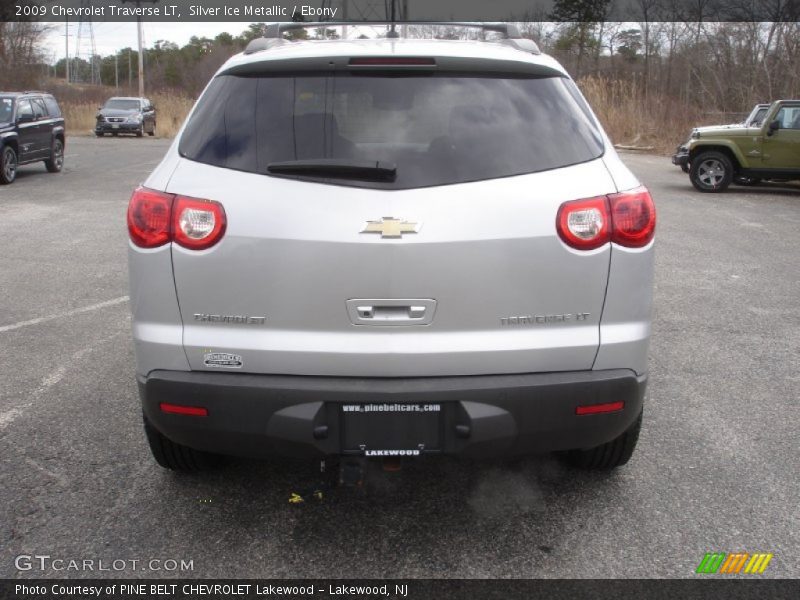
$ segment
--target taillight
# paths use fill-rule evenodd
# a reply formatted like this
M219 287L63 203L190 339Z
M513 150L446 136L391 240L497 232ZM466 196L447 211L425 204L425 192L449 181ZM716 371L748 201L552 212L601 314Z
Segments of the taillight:
M582 250L588 250L600 247L609 241L610 237L609 233L610 229L608 202L607 197L603 196L589 199L566 202L560 206L557 216L557 228L559 235L564 242L570 246Z
M642 247L648 244L654 237L656 221L655 206L647 189L643 186L632 190L609 196L613 228L611 238L613 242L623 246L632 247Z
M610 241L622 246L636 248L645 246L654 238L656 219L655 207L647 188L640 187L625 192L587 199L564 202L559 208L556 221L556 226L559 236L567 245L580 250L591 250L602 246Z
M145 248L154 248L173 241L184 247L197 250L209 248L218 242L224 234L226 226L226 218L224 208L218 202L174 195L139 187L134 191L128 207L127 220L130 238L135 245Z
M170 239L171 210L174 196L140 187L134 191L129 204L127 215L127 221L130 238L135 245L145 248L152 248L168 243Z
M197 250L211 247L223 236L226 226L226 217L222 205L213 201L178 196L175 201L173 212L173 238L175 242L184 247Z

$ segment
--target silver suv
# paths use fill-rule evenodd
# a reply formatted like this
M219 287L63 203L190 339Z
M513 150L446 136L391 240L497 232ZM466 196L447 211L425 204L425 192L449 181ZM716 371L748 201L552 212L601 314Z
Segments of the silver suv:
M514 456L560 450L574 465L610 469L629 461L641 426L650 324L655 208L648 192L620 160L595 117L565 69L508 26L485 26L501 35L494 41L439 41L396 38L291 42L282 38L286 25L273 27L243 53L231 58L211 80L161 164L132 196L128 210L130 286L138 380L147 437L156 460L167 469L188 470L204 467L218 455L319 457Z

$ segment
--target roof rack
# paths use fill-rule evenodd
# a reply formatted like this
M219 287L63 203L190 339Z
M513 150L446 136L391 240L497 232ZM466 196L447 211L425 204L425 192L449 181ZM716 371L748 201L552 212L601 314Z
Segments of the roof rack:
M503 36L502 42L517 49L535 54L541 53L536 43L532 40L522 37L517 26L512 23L489 23L414 21L323 21L321 22L297 22L275 23L269 25L265 28L263 37L252 40L247 46L244 53L249 54L270 49L282 44L286 41L283 37L284 32L308 28L325 28L335 26L392 26L391 37L399 37L393 26L400 25L414 25L443 26L472 28L499 33Z

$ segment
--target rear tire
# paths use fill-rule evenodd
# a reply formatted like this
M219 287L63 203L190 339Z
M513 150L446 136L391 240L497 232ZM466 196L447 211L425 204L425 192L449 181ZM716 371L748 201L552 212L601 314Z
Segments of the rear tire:
M10 184L15 180L18 166L18 160L16 152L12 146L4 146L0 152L0 184Z
M699 154L692 159L690 169L690 179L694 187L699 191L708 193L725 191L733 179L733 165L728 155L715 151L707 151Z
M143 416L145 434L151 451L154 458L161 467L178 472L196 472L211 469L221 464L222 460L221 456L196 450L171 441L162 434Z
M641 412L635 422L624 432L612 441L587 450L571 450L565 453L566 461L576 467L589 470L610 470L626 464L630 459L636 447L642 423L642 414Z
M148 135L152 137L153 136L155 135L156 124L157 123L153 122L152 126L149 132L148 131Z
M47 171L51 173L57 173L62 170L64 161L64 143L59 139L54 139L51 149L51 158L45 161L44 160Z

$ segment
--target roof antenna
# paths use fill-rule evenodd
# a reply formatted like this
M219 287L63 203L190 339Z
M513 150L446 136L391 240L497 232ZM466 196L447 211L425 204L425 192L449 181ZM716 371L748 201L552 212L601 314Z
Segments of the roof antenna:
M391 28L389 32L387 32L387 38L396 39L400 37L400 36L396 30L396 21L395 4L396 0L391 0Z

